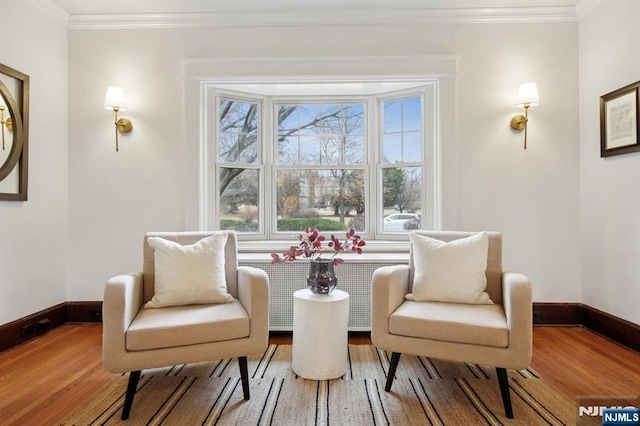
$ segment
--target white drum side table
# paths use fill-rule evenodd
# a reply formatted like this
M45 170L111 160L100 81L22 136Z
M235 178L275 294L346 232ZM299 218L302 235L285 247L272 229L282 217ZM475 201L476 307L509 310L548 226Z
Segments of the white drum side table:
M292 359L292 369L299 377L315 380L327 380L341 377L347 372L348 364L348 337L349 293L336 289L327 295L314 294L308 288L294 292Z

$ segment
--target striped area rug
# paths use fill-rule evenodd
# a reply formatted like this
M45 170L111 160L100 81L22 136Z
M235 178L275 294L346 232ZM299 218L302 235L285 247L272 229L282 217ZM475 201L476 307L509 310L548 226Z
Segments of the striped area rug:
M401 357L391 393L383 391L390 355L369 345L349 345L349 370L343 378L325 381L308 380L297 377L291 370L291 345L270 345L262 356L249 358L251 399L244 402L237 360L227 359L216 362L184 365L143 371L129 420L125 422L120 421L128 375L119 376L65 419L64 425L124 424L135 425L340 425L467 425L483 424L552 425L576 424L577 404L547 383L531 370L509 371L514 420L505 417L494 368L472 364L458 363L405 355Z

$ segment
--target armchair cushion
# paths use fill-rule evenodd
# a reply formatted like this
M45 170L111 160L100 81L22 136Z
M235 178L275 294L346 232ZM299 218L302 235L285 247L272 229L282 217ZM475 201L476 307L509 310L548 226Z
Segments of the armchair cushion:
M415 269L412 292L405 297L413 301L431 301L476 304L493 304L486 291L487 281L486 275L488 246L488 235L484 232L474 234L468 237L446 242L412 232L410 236Z
M225 273L225 246L228 235L224 232L219 232L200 240L193 244L184 246L176 242L157 237L150 237L147 242L154 249L155 267L155 290L152 299L146 303L145 308L157 308L195 304L227 303L233 301L233 297L227 292Z
M235 300L231 303L219 304L182 306L153 309L141 309L126 332L126 349L132 351L140 351L183 346L245 338L250 335L250 318L240 301Z
M508 346L509 336L507 321L503 307L497 304L489 305L478 305L437 302L418 302L406 301L389 317L389 333L397 335L426 339L504 348Z

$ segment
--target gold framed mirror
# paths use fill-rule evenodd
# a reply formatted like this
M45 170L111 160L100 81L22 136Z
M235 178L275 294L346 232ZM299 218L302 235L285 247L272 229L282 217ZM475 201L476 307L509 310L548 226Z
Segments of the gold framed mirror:
M28 185L28 134L29 100L29 76L0 63L0 200L17 201L26 201Z

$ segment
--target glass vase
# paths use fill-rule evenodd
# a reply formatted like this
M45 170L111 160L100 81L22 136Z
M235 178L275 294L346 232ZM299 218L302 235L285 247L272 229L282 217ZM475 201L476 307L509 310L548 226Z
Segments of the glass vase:
M333 261L329 259L318 259L310 261L310 268L307 280L308 287L311 292L315 294L329 294L334 290L337 284L337 279L335 275Z

